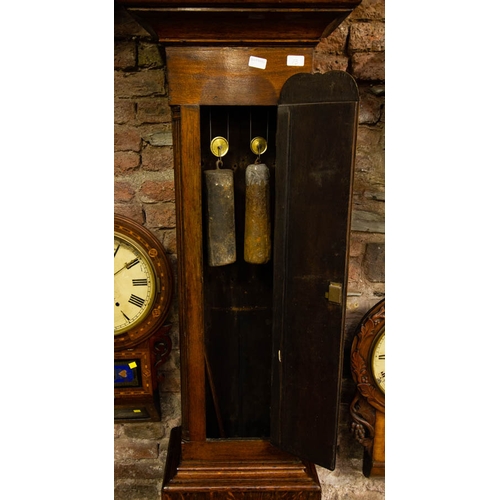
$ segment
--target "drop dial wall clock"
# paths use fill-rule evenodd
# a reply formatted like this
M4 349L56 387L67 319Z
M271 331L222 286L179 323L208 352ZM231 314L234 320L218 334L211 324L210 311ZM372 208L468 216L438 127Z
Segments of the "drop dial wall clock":
M374 343L372 351L370 355L371 367L373 377L378 388L385 394L385 328L380 331Z
M364 446L363 473L368 476L385 476L385 298L368 311L358 326L351 350L351 367L352 375L356 384L356 393L350 407L350 412L352 419L351 429L358 442Z
M164 248L159 241L150 231L131 219L115 214L114 229L114 340L115 349L114 372L115 422L157 421L161 419L158 389L158 379L157 368L170 354L172 343L168 335L171 325L166 323L171 303L173 288L173 274L170 262Z
M134 346L150 337L163 323L169 311L172 297L173 283L173 276L172 269L164 248L158 240L150 231L131 219L120 215L115 215L114 244L114 338L115 350Z

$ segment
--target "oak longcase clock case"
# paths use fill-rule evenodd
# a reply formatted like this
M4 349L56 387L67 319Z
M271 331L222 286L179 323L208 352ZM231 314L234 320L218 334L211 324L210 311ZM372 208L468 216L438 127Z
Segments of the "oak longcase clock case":
M320 498L321 490L314 464L334 469L339 409L353 172L359 96L354 79L344 71L312 74L314 46L337 27L360 1L214 1L120 0L124 7L165 46L169 103L172 110L176 195L179 315L181 366L182 426L171 431L162 495L162 499L243 498ZM270 232L270 256L257 263L247 261L249 194L248 168L265 170L266 227ZM215 171L231 180L215 194L206 177ZM222 220L222 230L230 243L216 248L216 219ZM220 258L221 264L213 264L213 249Z

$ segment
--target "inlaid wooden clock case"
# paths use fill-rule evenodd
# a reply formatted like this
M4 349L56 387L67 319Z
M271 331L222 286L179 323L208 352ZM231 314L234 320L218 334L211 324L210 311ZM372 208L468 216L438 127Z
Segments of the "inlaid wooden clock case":
M340 390L353 170L359 96L353 79L347 73L335 72L323 79L317 74L311 82L314 46L340 24L361 1L216 1L120 0L121 4L165 46L169 103L172 109L176 195L179 315L181 366L182 427L172 430L161 499L268 499L275 498L320 499L321 491L314 463L334 469ZM269 115L269 147L264 160L271 170L273 197L273 261L265 266L246 267L242 260L218 270L208 268L206 250L203 172L215 162L209 151L210 131L230 121L229 153L224 158L224 167L234 169L236 199L244 195L240 182L242 167L256 160L248 148L255 122ZM265 62L265 69L249 65L253 57ZM301 61L300 66L286 64L289 56ZM289 229L305 215L299 231ZM253 419L267 406L267 417ZM236 207L236 227L242 211ZM240 390L231 393L233 379ZM303 175L312 168L316 175ZM324 191L313 190L320 183Z
M154 292L149 310L142 319L114 336L115 356L115 387L114 392L115 422L159 421L161 417L158 389L158 379L157 367L164 362L170 353L172 344L169 334L172 325L166 322L173 296L173 270L164 248L155 235L134 220L116 213L114 219L115 237L123 238L141 251L150 263L154 281Z
M363 472L365 476L385 476L385 393L380 390L374 378L371 368L371 360L374 347L381 335L385 335L385 298L370 309L361 320L351 347L351 370L353 378L356 383L356 393L350 405L350 411L353 422L351 428L357 441L364 446Z

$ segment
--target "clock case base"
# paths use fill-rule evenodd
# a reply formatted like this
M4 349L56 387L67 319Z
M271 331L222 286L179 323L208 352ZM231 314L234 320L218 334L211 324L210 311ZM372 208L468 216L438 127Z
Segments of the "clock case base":
M114 423L151 422L161 421L161 410L159 392L159 383L162 379L158 373L158 367L166 361L172 349L172 341L169 335L172 326L171 322L163 326L151 337L134 348L115 351L115 361L135 361L140 372L137 387L121 387L115 383L114 396Z
M172 500L207 499L214 500L231 498L237 500L243 499L258 500L292 498L296 499L321 500L321 488L314 465L278 449L265 440L253 439L209 440L202 442L189 442L181 440L182 428L176 427L171 433L161 497L162 500Z
M159 395L156 390L152 396L137 398L121 399L114 404L114 423L156 422L161 420L161 415Z

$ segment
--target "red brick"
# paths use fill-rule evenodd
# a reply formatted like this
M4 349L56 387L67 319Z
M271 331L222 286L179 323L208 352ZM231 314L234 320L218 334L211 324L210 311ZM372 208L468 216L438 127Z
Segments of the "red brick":
M141 42L138 47L138 67L155 67L157 68L165 65L162 55L162 49L158 45L153 43Z
M321 39L314 49L314 54L342 54L345 50L347 38L349 31L348 24L341 24L334 32L327 37Z
M161 181L145 181L142 185L140 189L140 193L141 201L146 203L159 202L164 201L175 202L174 180L163 180Z
M176 231L174 230L170 230L165 232L163 240L163 244L169 254L176 254L177 252L177 248Z
M383 51L385 48L385 23L381 22L365 22L361 23L355 23L351 25L349 41L348 47L349 51Z
M129 69L135 67L136 63L136 46L134 41L115 41L114 54L114 65L116 69Z
M163 476L163 472L164 464L155 460L146 460L138 460L131 463L115 463L114 470L114 475L115 479L138 479L142 480L149 479L161 479ZM128 496L129 500L134 497ZM152 494L149 498L154 498Z
M165 432L164 425L159 422L144 422L140 423L130 423L124 427L124 431L125 435L129 438L136 439L150 439L157 440L161 439L165 436Z
M160 498L156 484L130 484L126 483L121 485L119 481L115 481L115 485L113 497L113 500L150 500Z
M356 235L351 235L349 250L349 254L351 258L353 257L357 257L361 256L364 250L365 246L365 242Z
M348 66L349 61L348 57L342 55L322 54L318 54L314 56L313 65L314 71L324 73L329 71L336 70L346 71Z
M130 201L134 197L135 191L131 185L127 182L120 182L115 180L114 187L114 196L115 202L126 202Z
M158 147L165 146L173 146L173 138L171 129L168 123L159 123L157 124L144 124L139 127L142 139L150 145Z
M181 386L180 378L180 374L178 369L174 370L175 371L165 373L165 377L161 384L161 392L180 392Z
M376 127L371 127L362 125L358 127L357 140L357 149L360 150L369 151L373 152L373 151L378 149L382 149L384 144L384 129Z
M160 390L163 392L180 392L180 353L178 349L173 349L170 354L166 361L159 369L159 371L162 377L161 388Z
M366 247L365 257L363 263L365 274L369 281L381 283L385 282L385 243L368 243Z
M115 105L114 120L116 124L122 124L133 121L135 116L135 103L130 100L123 100L115 100Z
M160 203L153 205L147 205L144 207L147 225L154 228L164 228L171 229L176 227L175 204L171 203Z
M141 224L145 223L144 222L144 217L141 205L134 203L125 204L121 203L115 203L114 208L114 213L122 215L130 218Z
M133 170L140 165L140 154L133 152L126 151L128 152L116 152L114 156L114 161L115 175L129 171Z
M114 446L115 454L115 460L132 459L150 459L158 457L158 445L156 441L141 441L127 440L115 440Z
M353 54L352 59L352 67L353 75L356 79L365 80L377 81L385 79L385 52L373 52L363 53L361 52Z
M162 68L155 70L146 70L138 72L129 72L115 71L114 90L116 97L134 97L147 96L161 94L165 95L165 72Z
M167 98L163 97L164 98L148 98L142 99L137 102L137 122L141 124L144 123L160 123L171 122L171 110Z
M360 91L360 101L359 124L374 124L378 123L381 117L382 109L384 102L384 98L373 95L370 91Z
M115 151L132 151L139 152L141 148L141 144L142 140L140 133L137 129L126 126L116 125L114 132L114 139Z
M359 257L355 258L350 257L349 261L348 274L348 278L350 282L354 282L358 283L361 278L362 274L362 270L361 266L360 259Z
M354 10L350 16L349 19L353 20L358 19L364 19L369 20L374 19L381 20L385 19L385 0L363 0L361 4L356 8Z
M173 169L173 150L171 146L159 147L147 146L142 153L142 166L144 170L155 171L162 171L170 169Z

